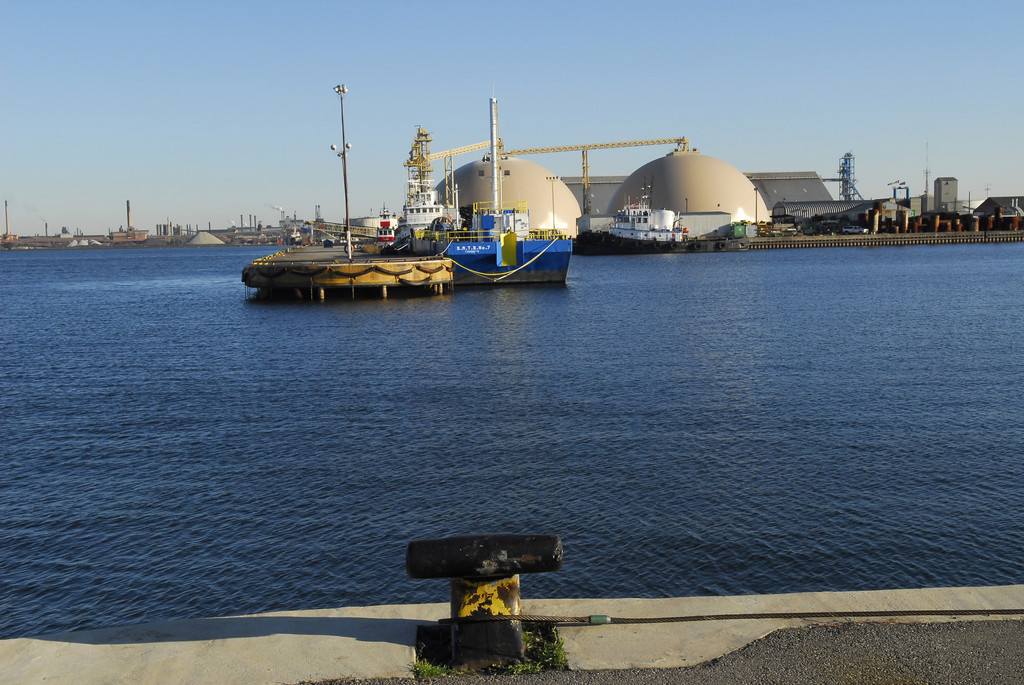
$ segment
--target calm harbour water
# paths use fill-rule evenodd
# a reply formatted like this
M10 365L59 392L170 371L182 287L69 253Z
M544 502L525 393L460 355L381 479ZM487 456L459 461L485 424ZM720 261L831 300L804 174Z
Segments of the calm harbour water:
M1024 244L763 251L729 254L574 258L567 287L463 289L439 298L265 304L251 299L239 278L243 265L269 251L231 248L0 253L2 472L0 479L0 638L168 619L348 605L447 601L447 582L406 578L404 548L411 539L486 532L551 533L562 536L566 559L561 572L522 577L523 597L647 597L1024 583L1024 490L1021 332L1024 326Z

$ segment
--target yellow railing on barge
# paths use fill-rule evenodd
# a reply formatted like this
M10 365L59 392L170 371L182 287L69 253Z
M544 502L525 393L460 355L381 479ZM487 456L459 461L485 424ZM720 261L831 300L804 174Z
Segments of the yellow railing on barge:
M514 212L527 213L527 202L524 200L516 201L502 202L497 205L491 201L482 201L473 203L473 214L492 214ZM500 205L500 212L495 210Z
M420 240L431 240L439 242L478 242L485 241L490 242L494 240L493 233L477 231L467 229L455 230L441 230L422 229L414 231L413 238ZM533 240L545 240L568 239L568 235L557 229L530 229L528 239Z

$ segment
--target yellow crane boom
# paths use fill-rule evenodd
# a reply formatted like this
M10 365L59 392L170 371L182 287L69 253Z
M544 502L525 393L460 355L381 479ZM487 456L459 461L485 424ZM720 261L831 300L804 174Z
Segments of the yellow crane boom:
M515 155L577 151L582 151L583 214L589 214L591 210L589 196L589 173L588 150L671 144L676 144L676 151L690 151L688 139L684 138L673 138L618 142L612 143L601 143L585 145L561 146L512 150L506 154Z
M589 214L589 173L588 150L675 144L677 151L690 151L689 142L683 137L579 145L531 148L503 151L503 141L498 140L498 147L501 154L518 155L578 151L582 151L582 174L584 205L583 210L584 214ZM431 162L442 158L445 162L445 180L451 179L454 171L453 164L454 156L487 148L491 145L486 141L430 154L429 146L431 141L430 135L423 127L418 127L417 135L405 166L416 169L420 182L426 182L432 170ZM449 193L448 201L451 201L451 183L445 183Z
M451 157L461 154L487 148L489 147L490 143L489 141L482 142L431 154L429 156L429 160L433 161L440 158ZM502 144L499 138L498 146L500 150Z
M446 204L451 205L454 201L454 195L453 184L449 181L453 177L454 169L454 157L461 154L476 151L490 147L490 140L460 147L428 155L427 160L432 161L442 158L444 159L445 172ZM501 149L502 143L499 138L498 143L499 149Z
M512 155L561 152L570 151L585 151L591 149L603 149L670 144L676 144L678 150L683 151L689 150L689 144L687 138L667 138L657 139L581 145L547 147L511 150L506 153Z

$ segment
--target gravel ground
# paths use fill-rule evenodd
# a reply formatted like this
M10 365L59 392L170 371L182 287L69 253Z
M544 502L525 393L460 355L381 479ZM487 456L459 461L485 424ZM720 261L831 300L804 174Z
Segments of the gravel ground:
M426 681L447 685L474 682L478 685L610 685L622 683L649 685L735 685L740 684L773 685L1018 685L1024 682L1024 620L910 624L890 623L853 623L780 630L719 659L698 666L676 669L640 669L609 671L566 671L518 676L457 676ZM409 685L410 679L377 679L359 681L371 685ZM338 680L317 685L340 685L354 681Z

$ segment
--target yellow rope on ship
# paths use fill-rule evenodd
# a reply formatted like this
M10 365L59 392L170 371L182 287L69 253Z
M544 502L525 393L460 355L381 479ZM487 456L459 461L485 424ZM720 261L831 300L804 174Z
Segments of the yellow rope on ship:
M485 278L489 278L495 282L499 281L519 271L528 266L542 255L559 239L557 238L552 240L549 244L534 257L520 267L508 272L496 274L483 273L469 268L461 264L449 255L447 258L452 260L453 263L466 271Z

